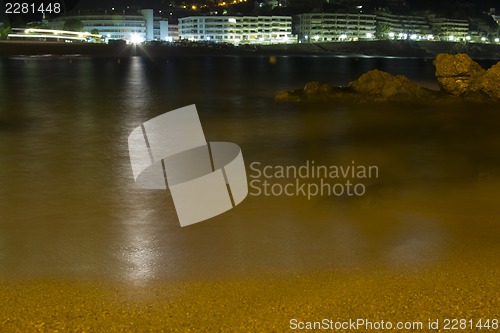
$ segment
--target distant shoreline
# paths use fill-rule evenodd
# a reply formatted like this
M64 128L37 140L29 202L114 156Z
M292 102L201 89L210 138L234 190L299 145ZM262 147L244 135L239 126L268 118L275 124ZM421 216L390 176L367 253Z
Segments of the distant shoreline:
M465 53L475 59L500 59L500 45L490 44L440 42L416 41L378 41L344 42L276 45L264 45L229 47L215 44L183 46L155 45L142 45L138 46L130 45L84 44L76 43L46 42L9 41L0 41L0 57L11 56L21 56L44 55L113 57L119 58L135 56L154 57L189 56L222 56L226 55L241 56L309 56L395 57L428 58L433 58L438 54L443 52L452 54Z

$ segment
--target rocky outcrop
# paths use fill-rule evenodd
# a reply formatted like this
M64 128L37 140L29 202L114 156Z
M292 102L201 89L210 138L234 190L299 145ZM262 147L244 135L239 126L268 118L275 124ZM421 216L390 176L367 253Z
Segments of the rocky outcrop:
M448 94L459 96L467 94L474 82L478 80L485 72L483 68L469 57L467 54L460 54L454 55L443 53L437 55L435 62L436 70L435 75L442 91Z
M471 59L468 55L464 54L453 55L447 54L439 54L436 59L435 63L436 67L436 77L443 92L457 96L461 96L470 101L481 102L500 101L500 62L493 66L489 70L485 70L477 63Z
M421 87L406 77L401 75L395 76L379 70L372 70L360 76L357 80L350 82L348 86L355 92L366 98L379 101L398 100L415 100L430 95L429 91Z
M306 83L303 89L292 91L284 91L280 92L275 96L275 100L281 102L293 102L316 101L326 101L335 99L339 99L346 100L353 99L353 95L351 90L346 88L339 87L335 87L330 84L322 83L315 81Z
M323 84L319 82L315 81L316 82L312 82L306 83L306 84L303 90L306 95L310 96L314 96L328 94L332 92L334 88L331 84Z
M348 87L335 87L331 85L318 82L308 82L303 89L292 91L285 91L278 93L275 97L275 101L286 102L325 101L330 101L362 103L393 101L416 101L423 98L434 96L429 90L422 88L404 76L394 76L388 73L378 70L374 70L364 74L356 80L349 83Z
M318 82L308 82L303 89L293 91L284 91L276 95L275 100L282 102L327 101L365 103L395 101L416 102L460 100L464 99L468 101L483 103L495 103L500 102L500 62L486 71L466 54L451 55L447 54L439 54L435 60L436 72L435 72L441 91L432 91L421 87L406 77L399 75L395 76L379 70L372 70L362 75L357 79L349 83L347 87L335 87L331 85Z
M500 62L490 68L481 76L477 80L473 82L470 88L470 91L473 95L478 93L488 98L493 99L500 100Z
M302 92L300 91L280 91L275 97L275 101L282 102L300 102L304 101L304 97Z

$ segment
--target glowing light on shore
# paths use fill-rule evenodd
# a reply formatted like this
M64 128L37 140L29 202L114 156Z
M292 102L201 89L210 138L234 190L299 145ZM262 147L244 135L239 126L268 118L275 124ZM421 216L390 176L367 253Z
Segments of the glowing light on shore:
M66 36L56 36L52 35L36 34L25 35L19 34L8 34L8 37L11 38L43 38L53 39L55 38L59 39L77 40L84 41L86 40L85 38Z
M388 34L390 38L394 38L395 34L394 32L389 32L389 34Z
M24 30L25 34L38 33L44 33L56 35L62 34L67 35L72 35L81 37L88 36L101 36L99 35L93 35L89 32L83 32L67 31L63 30L43 29L33 28L29 28Z
M135 34L131 34L130 38L130 42L135 45L136 45L140 44L144 42L144 38L143 37L139 35L134 33Z
M78 32L61 30L45 29L31 28L26 29L13 29L15 33L8 34L8 38L39 38L55 40L78 40L84 42L88 41L90 39L96 40L101 38L101 35L97 34L92 34L89 32Z

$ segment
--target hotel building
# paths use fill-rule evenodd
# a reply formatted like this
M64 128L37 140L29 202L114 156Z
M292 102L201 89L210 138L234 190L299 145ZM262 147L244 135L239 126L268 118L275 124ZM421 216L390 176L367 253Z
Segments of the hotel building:
M79 19L84 25L83 31L89 31L96 30L107 40L112 40L121 39L129 41L136 41L168 40L168 21L155 16L152 9L144 9L136 12L111 11L95 12L83 12L73 15L69 15L56 18L50 24L52 28L59 29L63 29L65 22L70 19Z
M298 40L302 43L314 42L345 41L370 40L375 39L376 16L369 14L328 13L309 13L294 16L294 28L293 32L298 35Z
M384 26L388 30L382 32L382 38L399 39L432 39L434 38L432 29L428 19L424 16L396 15L379 11L377 14L377 26Z
M191 16L179 19L179 38L194 41L202 41L223 42L237 44L241 43L250 44L267 44L290 43L296 42L296 38L292 34L292 18L289 16Z
M469 30L469 23L467 20L451 19L446 18L438 17L434 15L429 15L429 21L431 26L434 34L439 40L448 41L464 41L468 40Z

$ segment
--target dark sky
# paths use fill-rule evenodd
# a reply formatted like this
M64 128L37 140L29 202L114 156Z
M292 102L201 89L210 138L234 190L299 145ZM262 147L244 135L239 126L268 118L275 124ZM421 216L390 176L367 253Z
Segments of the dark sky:
M147 8L160 9L168 6L169 0L98 0L52 0L52 2L58 1L64 3L64 7L69 11L78 9L107 8L114 7L121 8L127 5L136 6L143 8ZM407 0L419 9L433 7L435 8L452 6L463 1L475 4L479 7L480 10L486 10L491 7L496 7L498 12L500 12L500 0L481 0L477 2L474 0L464 0L460 1L450 0ZM0 22L5 21L5 3L11 1L7 0L0 0L2 10L0 13ZM48 0L30 0L29 3L48 3ZM31 17L22 16L25 21L33 20L37 20L37 16ZM9 15L9 19L12 21L14 15ZM194 1L185 1L188 3Z
M168 4L168 1L156 0L129 0L131 1L116 0L66 0L67 3L78 8L84 8L88 9L91 8L95 8L114 7L112 6L120 7L127 6L125 5L138 6L144 8L159 8L163 5Z
M128 5L133 6L138 6L142 8L161 8L169 4L167 0L132 0L128 1L118 0L53 0L49 1L45 0L30 0L29 3L34 3L37 8L40 3L48 4L50 2L57 2L62 3L64 8L68 11L80 9L105 8L115 7L120 8ZM23 15L17 14L5 15L5 3L12 2L24 2L20 1L0 0L1 9L0 14L0 22L4 22L7 15L11 23L20 18L26 22L40 20L42 15Z

